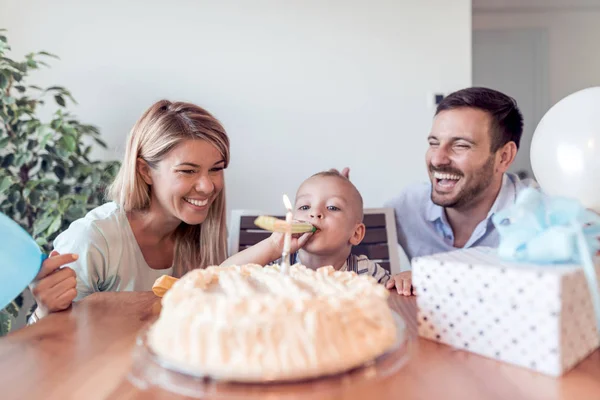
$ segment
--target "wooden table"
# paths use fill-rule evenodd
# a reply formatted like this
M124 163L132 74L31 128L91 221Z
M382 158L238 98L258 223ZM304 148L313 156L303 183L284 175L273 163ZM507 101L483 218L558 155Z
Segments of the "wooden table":
M16 399L177 399L181 397L157 388L142 390L129 383L127 376L132 364L132 349L139 330L155 317L160 308L159 301L153 294L145 293L98 293L90 296L67 311L49 316L38 323L15 332L0 340L0 396L3 400ZM332 388L325 394L313 393L310 400L325 399L540 399L600 399L600 351L597 351L560 379L555 379L419 338L416 334L416 298L405 298L392 293L389 304L406 319L412 341L409 362L393 375L374 382L369 381ZM299 394L291 385L279 395L262 396L262 398L274 399Z

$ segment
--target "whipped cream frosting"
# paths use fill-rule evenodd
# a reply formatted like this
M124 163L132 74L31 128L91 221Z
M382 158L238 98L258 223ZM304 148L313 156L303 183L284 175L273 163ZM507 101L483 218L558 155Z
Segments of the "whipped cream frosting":
M165 361L186 372L225 380L244 381L287 380L309 378L342 372L361 365L376 358L394 346L398 339L396 325L387 302L388 291L370 276L359 276L352 272L335 271L332 267L323 267L315 271L298 264L290 267L288 275L281 275L278 265L264 267L257 265L218 267L194 270L182 277L163 297L161 314L148 333L149 346Z

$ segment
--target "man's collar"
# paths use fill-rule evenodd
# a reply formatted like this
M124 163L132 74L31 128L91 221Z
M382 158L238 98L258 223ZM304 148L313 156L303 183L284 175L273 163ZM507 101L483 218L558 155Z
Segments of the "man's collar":
M487 215L486 219L491 218L497 211L501 210L514 203L516 199L516 195L514 185L509 184L511 179L507 173L504 173L500 190L494 202Z
M433 188L431 188L429 193L430 195L428 201L427 208L425 214L426 219L430 222L434 222L439 219L441 219L444 213L444 209L443 207L436 204L431 200L431 190L433 190Z

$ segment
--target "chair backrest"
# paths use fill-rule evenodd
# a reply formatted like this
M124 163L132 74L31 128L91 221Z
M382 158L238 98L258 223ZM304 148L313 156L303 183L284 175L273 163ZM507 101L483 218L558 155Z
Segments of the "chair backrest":
M365 236L361 244L352 248L352 253L358 255L365 255L370 259L378 263L393 274L400 272L400 262L394 212L393 208L365 208L363 222L366 227ZM229 237L229 254L232 255L255 244L268 237L271 233L261 229L253 224L256 217L265 213L249 210L233 210L230 226ZM283 216L275 216L283 220Z

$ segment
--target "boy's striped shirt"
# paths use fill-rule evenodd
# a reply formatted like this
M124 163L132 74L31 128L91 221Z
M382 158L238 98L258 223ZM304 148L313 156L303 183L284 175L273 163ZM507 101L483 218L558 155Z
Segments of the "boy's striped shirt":
M358 275L367 274L373 277L379 283L385 285L390 278L390 273L385 269L375 262L371 261L367 256L350 254L345 263L339 271L351 271L357 273ZM290 264L302 263L301 262L298 256L298 252L297 252L290 255Z

